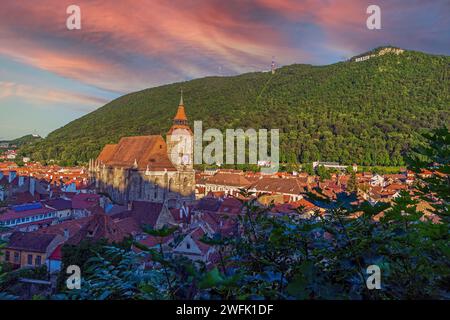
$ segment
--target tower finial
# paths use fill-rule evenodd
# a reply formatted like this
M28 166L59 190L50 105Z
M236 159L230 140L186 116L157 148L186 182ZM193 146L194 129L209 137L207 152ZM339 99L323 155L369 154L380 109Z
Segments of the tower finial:
M181 88L181 92L179 105L182 106L184 106L183 95L183 88Z

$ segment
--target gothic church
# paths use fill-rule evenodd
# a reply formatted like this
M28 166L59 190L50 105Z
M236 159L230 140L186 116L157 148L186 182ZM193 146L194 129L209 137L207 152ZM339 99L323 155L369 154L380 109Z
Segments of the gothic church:
M116 144L106 145L97 158L90 161L89 165L91 180L95 184L97 192L107 193L115 203L126 204L134 200L164 203L170 208L175 207L179 208L185 204L192 202L195 198L195 175L193 167L193 134L189 126L184 107L183 96L181 97L177 112L172 125L166 136L166 142L161 135L124 137Z

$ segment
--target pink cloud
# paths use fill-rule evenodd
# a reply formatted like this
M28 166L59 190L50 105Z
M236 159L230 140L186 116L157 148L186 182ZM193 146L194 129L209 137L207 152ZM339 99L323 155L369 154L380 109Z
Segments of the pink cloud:
M125 0L112 2L77 0L82 12L82 31L69 31L65 29L66 7L74 1L62 0L42 0L32 5L12 0L2 1L0 21L1 54L53 73L103 88L123 92L165 83L217 73L219 65L229 73L260 70L269 67L272 54L282 63L314 61L314 55L304 43L298 43L295 24L303 23L312 24L321 30L324 38L317 39L319 47L333 51L356 52L373 44L387 44L382 41L400 39L399 35L391 36L395 29L369 33L365 27L366 9L370 1L358 0L255 0L251 1L233 0L196 0ZM380 0L385 11L400 13L405 6L396 1ZM416 8L422 5L422 1L411 1L410 7ZM282 24L290 24L293 30L284 30Z
M48 89L27 85L11 82L4 82L0 81L0 100L3 99L12 97L21 98L31 102L45 102L47 106L49 103L56 104L78 104L88 106L89 111L91 111L93 107L105 104L107 100L97 97L79 93L66 91L64 90Z
M228 70L235 72L242 72L261 65L270 63L270 58L276 51L281 59L293 59L306 53L285 46L286 36L261 20L248 21L245 15L236 18L236 11L217 1L123 1L112 3L105 1L79 1L82 14L82 31L69 31L65 29L66 9L69 1L45 0L34 6L25 6L12 1L6 1L0 14L0 36L4 45L0 49L0 54L6 55L20 61L57 74L113 90L128 90L151 78L147 75L137 74L132 67L134 60L143 57L150 60L154 59L159 66L166 65L165 71L155 67L154 76L183 79L213 73L217 70L203 63L200 59L219 61ZM116 79L122 79L129 78L130 82L126 84L118 84ZM284 46L283 52L279 53L279 48Z

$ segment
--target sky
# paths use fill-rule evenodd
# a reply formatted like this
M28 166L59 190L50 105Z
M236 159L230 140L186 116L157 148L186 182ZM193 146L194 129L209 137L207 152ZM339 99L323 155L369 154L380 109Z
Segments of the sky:
M123 0L119 1L77 0L2 0L0 4L0 140L17 138L26 134L36 133L42 136L98 108L121 95L147 88L211 75L228 76L248 72L269 70L273 56L278 66L300 63L319 65L329 64L344 60L379 46L388 45L435 54L450 55L450 0L182 0ZM67 30L67 7L75 4L81 8L81 30ZM368 5L378 5L381 10L381 30L369 30L365 23L370 14L366 12Z

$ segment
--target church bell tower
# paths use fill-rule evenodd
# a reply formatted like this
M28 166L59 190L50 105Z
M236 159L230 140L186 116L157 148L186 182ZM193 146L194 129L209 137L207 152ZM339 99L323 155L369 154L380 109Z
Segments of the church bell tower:
M192 130L189 126L187 116L186 116L183 98L183 93L181 90L181 96L177 112L173 120L173 124L166 136L167 150L169 158L178 171L189 171L193 170L193 143L194 143Z

